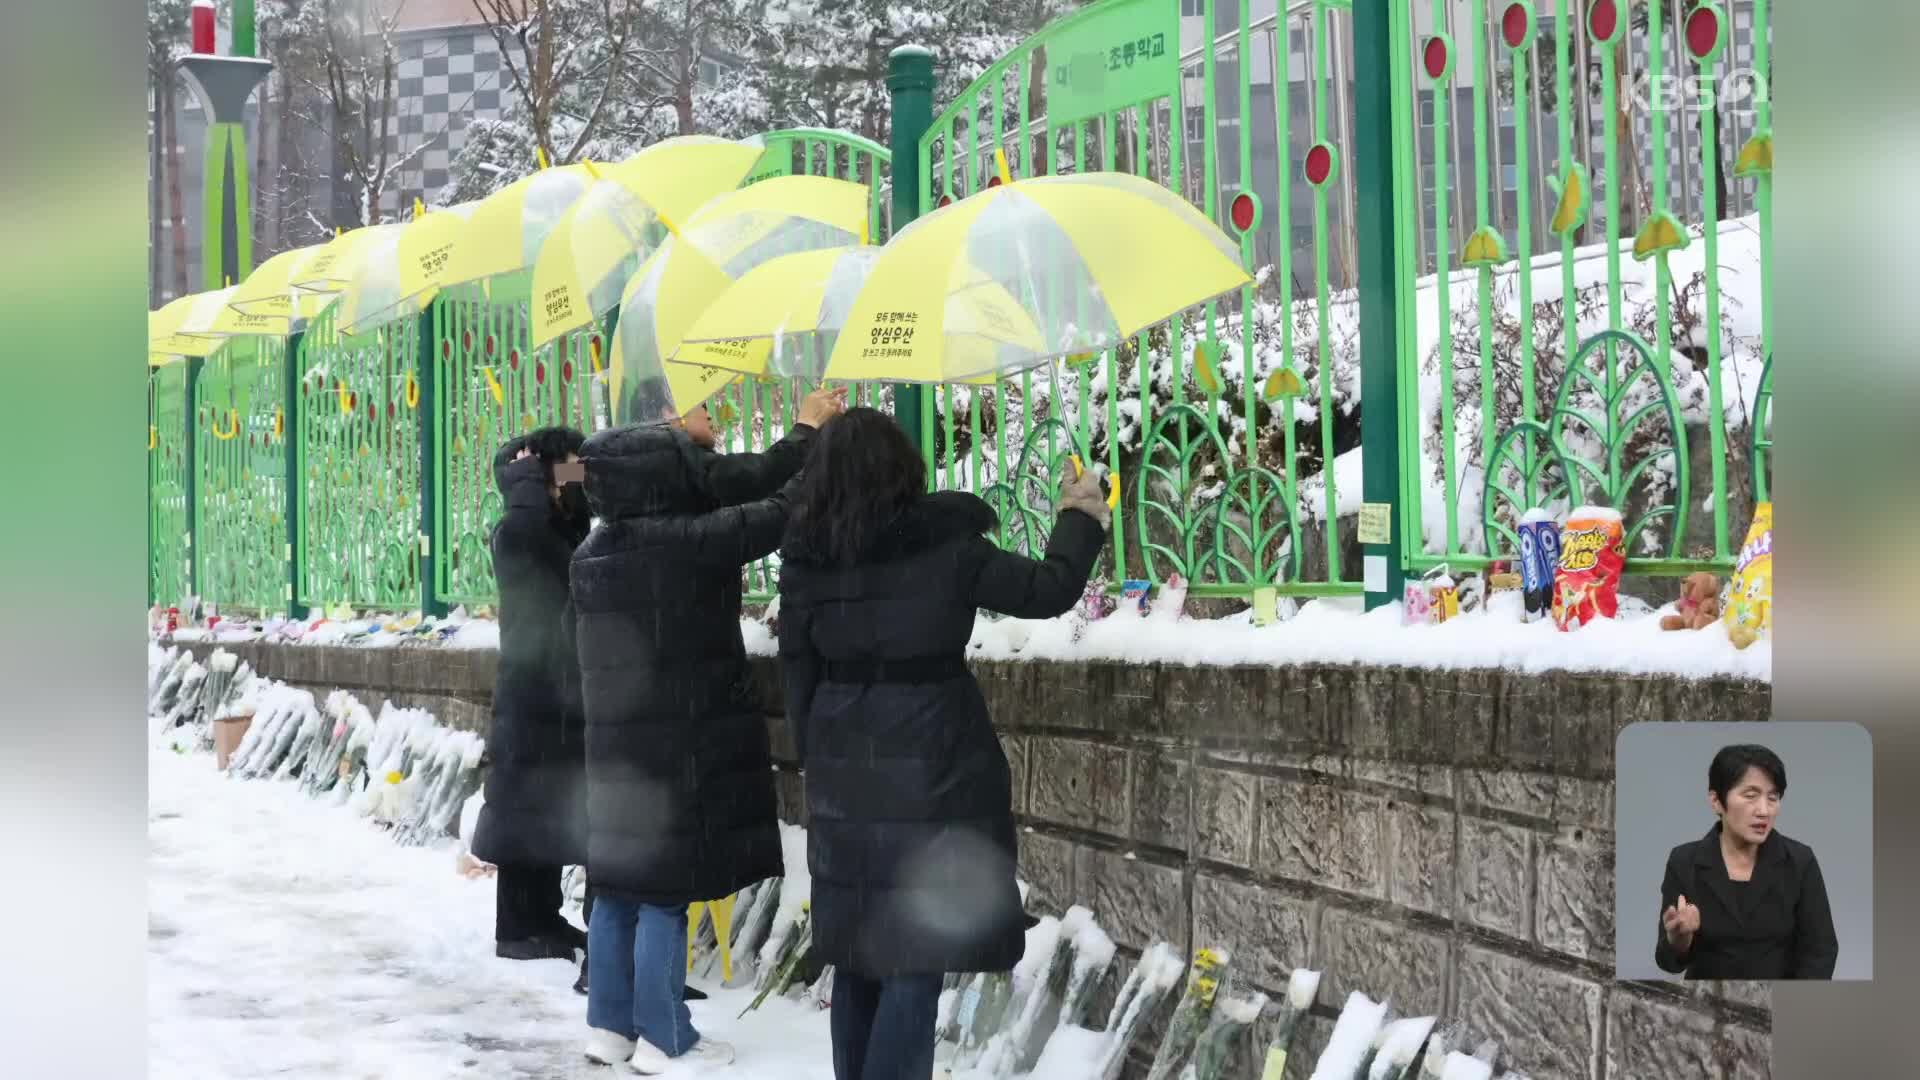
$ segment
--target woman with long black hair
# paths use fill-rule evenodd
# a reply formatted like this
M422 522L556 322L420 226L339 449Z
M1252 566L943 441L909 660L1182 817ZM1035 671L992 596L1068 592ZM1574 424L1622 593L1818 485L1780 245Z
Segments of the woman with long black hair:
M1104 541L1112 513L1090 471L1067 483L1044 559L1004 552L984 536L998 521L987 503L965 492L927 493L924 460L890 416L856 407L819 433L801 479L782 551L779 632L789 719L805 774L814 958L835 967L831 1031L837 1080L898 1080L931 1075L939 992L945 972L1007 971L1020 960L1027 923L1015 879L1016 847L1009 766L964 655L980 608L1027 619L1058 617L1079 601Z

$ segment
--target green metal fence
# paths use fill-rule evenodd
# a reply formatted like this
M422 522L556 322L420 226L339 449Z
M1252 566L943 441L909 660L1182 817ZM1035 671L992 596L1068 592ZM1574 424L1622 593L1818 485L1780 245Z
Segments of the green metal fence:
M1284 594L1356 594L1360 587L1343 566L1337 515L1342 493L1326 463L1358 443L1354 387L1342 383L1331 340L1339 324L1332 279L1337 160L1328 123L1336 11L1329 5L1293 4L1282 14L1256 18L1248 0L1226 4L1237 30L1183 53L1181 6L1148 0L1108 0L1052 25L994 65L937 119L922 144L922 206L928 210L992 184L994 151L1004 152L1014 177L1115 169L1144 176L1182 193L1241 240L1243 259L1263 284L1175 319L1123 347L1056 374L1024 375L989 392L941 391L936 466L941 486L975 489L1002 510L1004 543L1030 552L1042 545L1066 452L1081 441L1124 477L1124 527L1114 530L1109 573L1159 582L1179 573L1197 595L1238 595L1266 586ZM1296 298L1293 221L1303 205L1313 228L1307 255L1312 291ZM1287 152L1259 177L1252 145L1258 128ZM1220 4L1202 4L1201 27L1221 25ZM1310 44L1304 56L1281 45L1303 29ZM1252 87L1262 71L1267 91L1256 109ZM1308 106L1309 124L1299 124L1293 94Z
M149 531L148 558L149 602L172 606L189 596L189 548L192 525L188 503L186 422L188 363L177 362L148 370L149 419L148 448L149 497L148 518Z
M310 323L301 341L297 406L299 476L296 488L300 534L295 546L297 598L309 604L408 611L419 606L422 557L429 548L420 528L419 359L421 337L419 319L397 320L355 337L337 331L331 307Z
M196 477L199 586L202 595L217 599L220 610L265 613L285 610L289 602L286 551L287 418L284 411L287 352L285 339L266 337L237 337L206 359L199 373L196 394Z
M1110 353L986 389L945 388L921 398L935 485L977 491L1002 511L1001 543L1032 553L1043 544L1067 453L1082 443L1123 477L1125 502L1105 568L1109 579L1185 577L1199 596L1358 594L1361 507L1360 305L1391 302L1400 411L1364 428L1399 449L1393 542L1406 569L1473 568L1513 551L1512 524L1527 507L1608 503L1627 516L1634 570L1665 574L1726 565L1753 501L1767 498L1772 451L1771 214L1768 0L1623 4L1616 0L1392 0L1388 72L1355 71L1352 14L1342 0L1104 0L1052 25L999 60L942 112L919 142L916 201L922 213L996 183L996 150L1016 177L1095 170L1132 171L1180 192L1238 239L1255 287L1169 321ZM293 416L275 416L275 343L233 344L206 362L198 380L198 507L187 507L187 366L152 373L150 586L158 600L190 590L189 536L199 536L199 590L220 605L271 607L286 591L274 541L280 477L296 475L290 535L297 603L389 608L493 601L487 537L501 509L490 460L505 438L550 422L598 430L614 420L605 370L613 321L530 350L524 274L446 292L427 314L348 339L319 317L296 348ZM1392 194L1393 299L1358 294L1354 146L1359 82L1389 88ZM849 133L805 129L765 134L766 154L747 182L793 173L836 176L869 186L871 239L891 230L888 150ZM725 450L762 450L791 424L804 384L772 379L742 383L712 403ZM748 568L751 597L773 593L775 566ZM890 396L861 385L854 400L890 410ZM1081 302L1059 282L1043 303Z
M1402 325L1402 412L1403 502L1410 567L1472 567L1516 549L1515 521L1530 506L1610 505L1625 516L1633 572L1676 573L1729 566L1740 526L1765 492L1771 393L1771 165L1768 0L1732 4L1553 0L1434 2L1400 12L1396 121L1411 138L1400 149L1402 290L1418 294L1419 318Z

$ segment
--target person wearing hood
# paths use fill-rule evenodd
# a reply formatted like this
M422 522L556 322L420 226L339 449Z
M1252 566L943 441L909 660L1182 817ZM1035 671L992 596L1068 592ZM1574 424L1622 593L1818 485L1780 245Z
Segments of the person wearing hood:
M554 426L511 440L495 454L494 471L505 509L491 536L491 554L499 598L500 641L483 804L473 838L473 855L497 866L496 956L515 960L572 959L586 945L586 934L561 915L563 867L586 862L586 796L584 722L568 592L568 573L574 549L588 534L589 516L582 488L556 480L554 467L576 462L585 437L577 430Z
M587 499L598 522L572 558L571 581L586 718L589 871L596 893L590 929L587 1058L604 1065L622 1062L646 1076L666 1071L677 1058L729 1064L733 1049L697 1033L684 1000L689 904L724 898L751 884L783 874L769 741L740 632L743 567L774 552L786 525L790 489L816 431L844 408L844 392L820 390L802 401L794 429L762 454L719 454L704 407L671 422L630 425L594 434L581 449Z
M836 1080L926 1078L933 1069L938 1005L945 973L1006 972L1020 962L1028 926L1016 880L1016 837L1010 768L965 657L980 608L1026 620L1059 617L1079 602L1106 539L1113 512L1092 470L1066 481L1043 559L1003 550L986 537L999 523L990 505L965 491L928 492L924 459L892 417L857 407L820 434L806 467L781 555L779 647L789 721L805 778L814 959L834 967L831 1029Z

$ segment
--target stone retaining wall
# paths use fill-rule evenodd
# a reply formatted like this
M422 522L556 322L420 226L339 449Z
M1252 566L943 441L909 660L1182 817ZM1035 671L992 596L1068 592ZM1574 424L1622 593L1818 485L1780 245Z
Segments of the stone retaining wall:
M1339 667L1207 668L997 662L974 665L1014 771L1023 870L1036 913L1084 903L1121 946L1125 965L1154 940L1232 948L1236 983L1279 992L1295 965L1324 970L1323 988L1288 1072L1307 1075L1349 990L1390 997L1398 1013L1462 1018L1532 1079L1634 1080L1769 1076L1770 1006L1765 984L1622 984L1613 982L1612 757L1619 730L1636 720L1748 720L1771 716L1771 686L1741 680ZM496 659L490 651L227 644L263 674L320 692L344 687L376 711L382 699L432 710L444 723L484 733ZM776 665L755 664L778 762L781 812L803 821L805 800L779 703Z

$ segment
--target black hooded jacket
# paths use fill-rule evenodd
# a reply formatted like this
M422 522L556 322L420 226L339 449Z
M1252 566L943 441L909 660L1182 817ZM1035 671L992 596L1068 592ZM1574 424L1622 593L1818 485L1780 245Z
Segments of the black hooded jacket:
M1760 845L1749 882L1735 882L1730 878L1720 844L1720 823L1716 823L1701 839L1678 845L1670 852L1661 887L1662 914L1683 894L1700 911L1700 926L1685 957L1678 956L1664 934L1664 917L1656 933L1655 961L1661 969L1695 980L1831 980L1839 948L1824 880L1811 847L1774 830Z
M647 424L610 430L591 436L581 451L589 503L600 521L575 554L571 577L586 716L589 805L589 873L596 890L635 902L672 906L719 898L783 872L767 726L755 694L739 626L743 566L775 551L786 524L789 485L802 465L813 430L801 425L763 454L721 455L696 447L679 428Z
M570 515L556 508L550 497L545 469L538 459L512 460L526 443L522 437L506 444L494 458L494 473L506 506L490 540L499 597L500 642L484 803L472 843L475 856L496 864L572 865L586 858L586 808L584 722L568 589L569 566L575 546L588 534L585 514Z
M789 719L805 770L814 952L818 960L876 979L904 973L1007 971L1021 958L1027 924L1016 882L1016 837L1009 766L965 657L979 608L1028 619L1057 617L1078 602L1104 542L1104 528L1084 511L1066 509L1057 521L1043 561L1003 551L982 535L997 523L993 509L972 494L942 491L915 500L855 565L833 565L795 539L782 550L779 636Z

